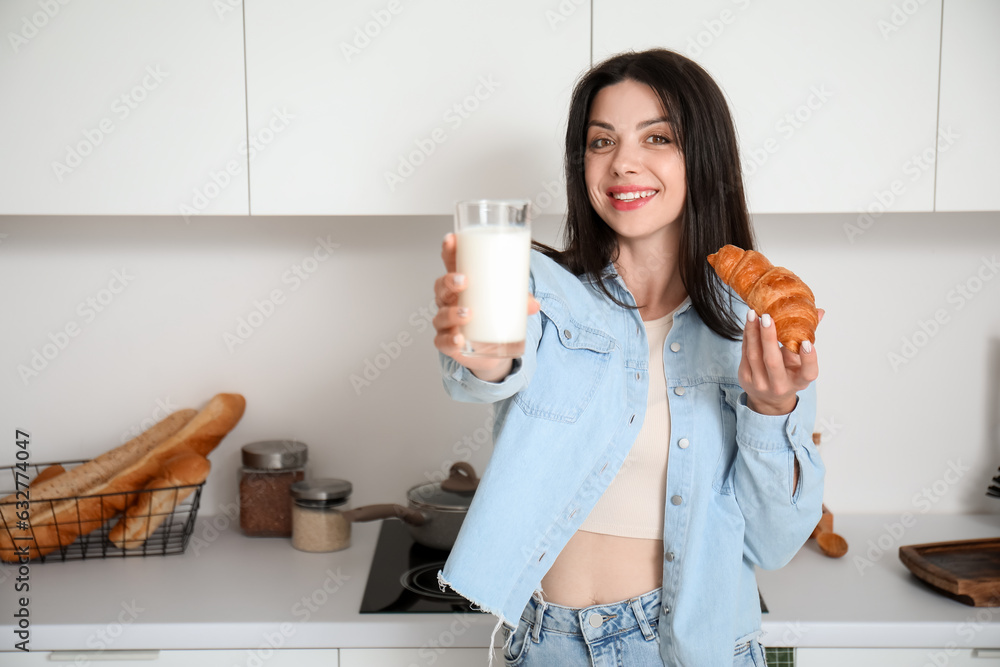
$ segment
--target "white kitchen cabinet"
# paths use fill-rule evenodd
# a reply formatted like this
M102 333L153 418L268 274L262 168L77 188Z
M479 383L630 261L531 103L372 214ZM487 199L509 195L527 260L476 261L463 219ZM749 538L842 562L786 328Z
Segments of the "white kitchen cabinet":
M658 0L594 0L593 37L595 62L618 51L658 46L677 50L701 64L724 89L735 118L752 212L828 212L933 211L934 181L933 149L935 145L941 0L901 3L897 0L851 0L833 3L804 3L793 0L681 2ZM920 157L930 148L930 163ZM994 24L981 26L985 34Z
M564 128L570 92L577 76L589 66L589 11L585 8L561 14L533 0L484 3L450 0L431 3L385 0L338 3L315 0L248 0L245 4L249 134L262 133L280 115L288 122L262 142L250 165L251 214L452 214L455 200L489 197L533 198L540 213L561 213L566 208L561 184Z
M1000 106L1000 43L996 36L1000 25L1000 4L994 0L946 0L944 7L941 70L940 108L936 211L1000 210L1000 162L996 159L1000 151L1000 126L997 122L997 110Z
M843 667L847 664L851 667L922 667L926 665L957 667L987 667L991 665L1000 665L1000 651L989 649L930 648L796 648L795 667Z
M143 2L109 0L93 3L69 3L65 0L5 0L0 6L5 48L0 49L0 79L3 97L0 114L0 214L182 214L184 206L212 214L247 214L247 200L246 133L241 10L219 12L228 2L211 3L198 0Z
M222 665L266 665L270 667L339 667L338 649L283 649L273 650L265 646L254 649L233 650L93 651L43 651L0 653L0 663L6 667L52 667L59 664L119 667L218 667Z
M417 649L404 648L392 649L340 649L340 667L414 667L418 665L435 665L435 667L469 667L473 665L482 665L488 663L488 655L486 647L473 649L465 648L433 648L426 647ZM498 648L495 653L494 664L498 661L502 664L503 660Z

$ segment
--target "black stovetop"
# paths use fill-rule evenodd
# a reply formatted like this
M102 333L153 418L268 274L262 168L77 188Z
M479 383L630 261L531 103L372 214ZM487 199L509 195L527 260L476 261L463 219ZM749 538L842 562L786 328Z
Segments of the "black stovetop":
M471 604L449 588L447 593L441 593L437 581L437 571L442 568L450 552L431 548L415 543L403 521L395 519L385 519L382 523L360 611L362 613L449 613L457 611L472 611Z
M441 592L437 583L437 571L443 567L450 552L431 548L415 543L403 521L387 518L382 523L360 611L362 613L442 613L460 611L472 611L471 603L448 588L446 593ZM767 613L768 609L760 596L761 611Z

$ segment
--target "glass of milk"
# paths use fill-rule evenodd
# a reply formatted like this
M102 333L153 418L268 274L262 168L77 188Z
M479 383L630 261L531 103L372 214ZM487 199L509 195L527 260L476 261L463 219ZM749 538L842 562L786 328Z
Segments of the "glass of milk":
M466 288L459 293L458 306L470 308L470 317L462 332L465 342L462 354L468 356L503 358L516 358L523 354L526 331L529 282L530 234L530 200L475 200L456 202L455 229L457 239L456 254L456 271L466 276Z

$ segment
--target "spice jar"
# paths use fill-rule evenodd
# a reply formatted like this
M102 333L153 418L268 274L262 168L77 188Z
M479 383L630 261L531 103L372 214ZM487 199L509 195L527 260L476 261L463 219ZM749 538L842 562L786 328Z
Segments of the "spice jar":
M290 489L293 500L293 525L292 544L298 550L310 552L327 552L341 550L350 546L351 524L342 513L349 508L349 497L352 490L351 482L339 479L317 479L294 483Z
M259 537L288 537L292 535L292 503L290 488L294 483L304 480L308 449L306 443L290 440L270 440L250 443L242 447L242 467L239 474L240 527L245 535Z

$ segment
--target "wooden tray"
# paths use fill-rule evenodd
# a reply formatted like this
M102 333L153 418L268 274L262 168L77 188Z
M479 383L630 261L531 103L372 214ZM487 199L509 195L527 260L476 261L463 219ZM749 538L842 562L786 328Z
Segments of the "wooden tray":
M899 548L899 558L911 572L938 592L970 606L983 607L1000 606L1000 538L931 543L903 546Z

